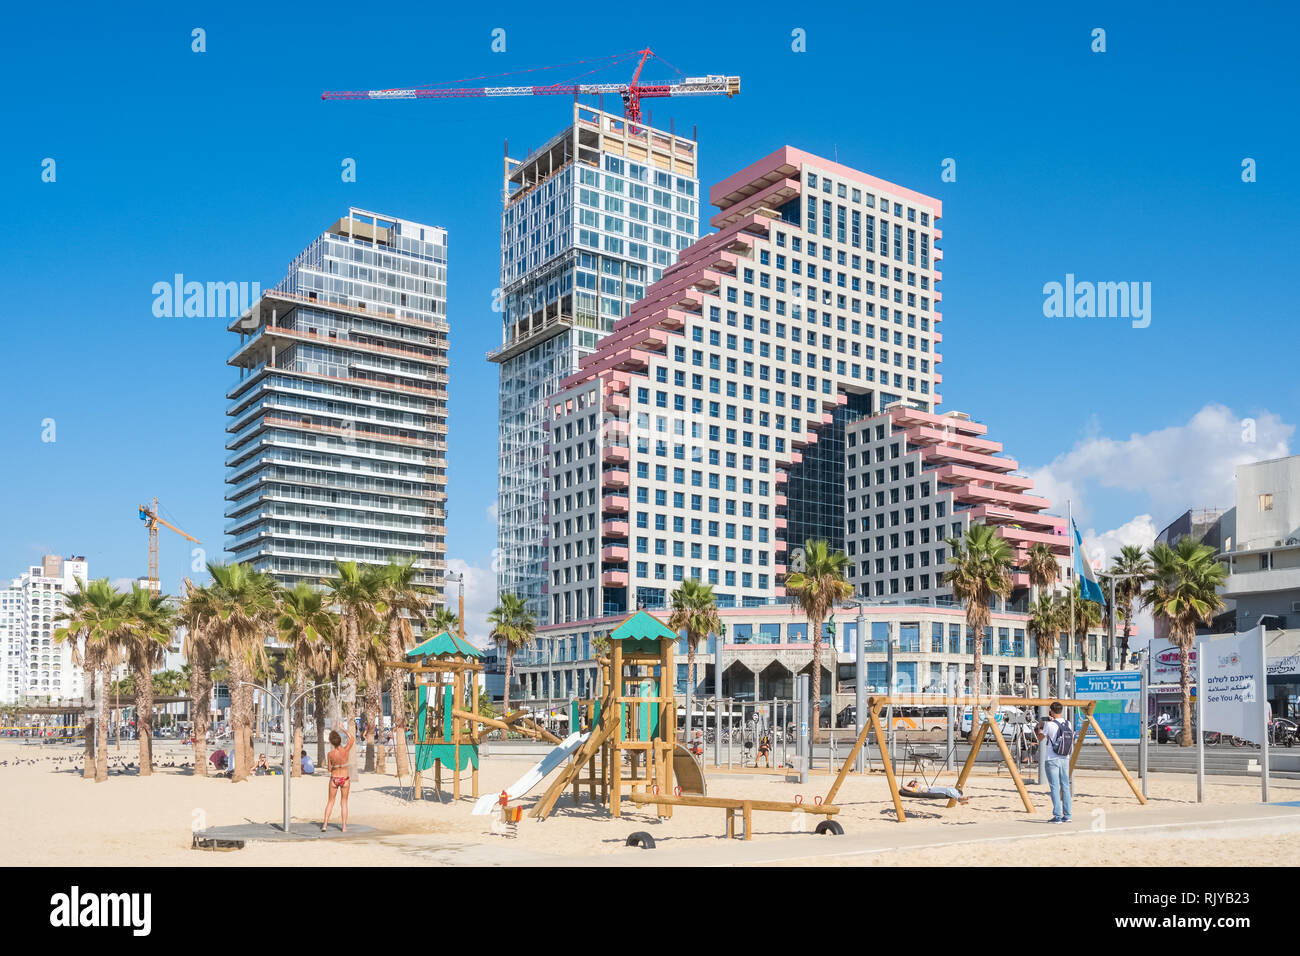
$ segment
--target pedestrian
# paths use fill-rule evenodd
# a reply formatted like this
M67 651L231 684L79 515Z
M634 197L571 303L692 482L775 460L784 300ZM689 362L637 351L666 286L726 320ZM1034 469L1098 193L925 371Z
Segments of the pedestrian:
M1063 705L1057 700L1049 706L1049 720L1039 721L1036 730L1036 736L1041 746L1045 746L1045 767L1053 805L1053 815L1048 823L1067 823L1071 821L1072 801L1070 774L1070 758L1074 741L1074 729L1063 717Z

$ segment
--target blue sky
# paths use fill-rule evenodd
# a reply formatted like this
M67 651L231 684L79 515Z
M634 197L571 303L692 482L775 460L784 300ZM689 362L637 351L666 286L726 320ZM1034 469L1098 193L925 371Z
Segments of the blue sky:
M352 204L444 226L450 231L449 312L452 329L449 551L486 581L495 536L486 514L495 499L496 370L482 356L501 340L491 292L497 286L502 141L516 157L562 128L571 107L567 98L322 103L321 91L416 85L546 66L651 46L684 74L739 73L742 95L647 101L656 126L699 127L703 183L711 184L787 142L943 199L943 407L970 411L1044 487L1072 497L1083 528L1110 544L1160 527L1186 507L1229 504L1234 463L1294 452L1298 399L1294 298L1276 292L1297 262L1295 152L1294 8L1279 4L1054 4L1003 11L929 4L924 13L843 5L690 8L694 16L657 20L648 4L633 16L448 12L418 5L365 8L323 1L306 12L266 4L138 5L126 11L12 10L0 60L7 91L0 165L7 215L0 246L5 272L0 491L9 508L0 541L0 573L10 575L45 551L87 554L93 574L125 579L145 572L146 536L134 507L157 494L170 518L221 556L224 395L236 376L224 364L234 341L219 319L154 319L151 285L172 278L277 282L290 258ZM1152 324L1140 330L1124 320L1044 318L1042 286L1070 273L1082 280L1151 282ZM163 532L163 587L172 592L189 568L189 543ZM343 158L357 160L357 183L340 181ZM191 52L192 28L205 29L207 52ZM490 52L493 29L506 30L506 53ZM1241 162L1256 160L1257 182L1242 183ZM956 160L957 181L940 182L944 159ZM56 182L40 181L44 158L56 160ZM1106 30L1106 52L1091 52L1093 29ZM806 53L791 50L794 29L806 30ZM572 68L533 76L559 82L579 72ZM42 442L42 420L53 418L57 440ZM631 72L621 66L598 77L621 81ZM659 64L645 78L672 78Z

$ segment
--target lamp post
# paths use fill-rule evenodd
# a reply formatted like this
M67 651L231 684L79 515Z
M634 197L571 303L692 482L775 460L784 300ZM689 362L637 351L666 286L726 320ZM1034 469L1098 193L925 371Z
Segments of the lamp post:
M283 832L289 833L291 796L290 783L290 745L292 729L292 708L309 693L319 687L330 686L330 682L315 684L295 696L291 696L291 687L286 681L281 694L276 694L269 684L265 685L252 682L240 681L239 686L247 685L263 690L269 697L281 705L284 716L282 724L284 736L282 774L284 778L283 791ZM355 728L348 728L349 736L355 735ZM318 725L321 720L318 714Z
M1113 670L1115 661L1114 651L1115 641L1115 597L1114 592L1116 580L1137 579L1146 578L1142 574L1122 574L1102 572L1100 576L1107 578L1109 583L1108 617L1107 630L1106 665L1107 670ZM1121 668L1123 663L1121 658Z
M855 740L861 735L864 725L864 718L866 691L865 632L866 624L865 611L866 603L861 601L847 601L844 606L857 608L855 631ZM864 752L860 747L855 763L855 772L862 773L864 766Z

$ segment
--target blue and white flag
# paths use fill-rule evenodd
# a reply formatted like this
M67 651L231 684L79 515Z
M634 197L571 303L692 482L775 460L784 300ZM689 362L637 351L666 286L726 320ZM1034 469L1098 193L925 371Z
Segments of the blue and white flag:
M1092 601L1101 605L1105 604L1104 595L1090 564L1085 558L1085 552L1083 540L1075 522L1071 521L1075 538L1074 561L1074 572L1077 580L1081 586L1081 597L1085 600Z

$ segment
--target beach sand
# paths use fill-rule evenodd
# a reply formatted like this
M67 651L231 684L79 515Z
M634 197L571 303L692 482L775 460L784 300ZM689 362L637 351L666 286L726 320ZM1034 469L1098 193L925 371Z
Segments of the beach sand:
M719 809L676 808L672 820L656 821L653 810L625 802L618 820L586 800L575 810L570 791L561 797L552 816L540 823L526 814L546 786L524 798L525 814L512 839L491 834L489 817L472 817L468 770L460 803L452 805L449 783L439 804L429 784L424 802L407 802L394 774L362 774L351 790L351 822L374 827L378 833L338 840L249 845L238 851L208 852L191 849L193 828L280 821L282 802L282 777L255 777L236 785L225 778L196 778L188 770L158 766L150 778L116 770L104 784L82 779L80 753L70 747L0 740L0 856L6 865L88 866L101 865L371 865L465 863L579 863L638 852L624 846L628 833L644 829L686 861L701 851L702 862L725 862L724 813ZM1258 822L1237 828L1109 833L1087 830L1060 836L1045 831L1051 805L1045 787L1029 786L1037 813L1027 815L1006 773L973 778L967 786L971 804L946 810L942 801L906 804L911 820L898 824L883 774L848 779L836 800L845 832L879 847L849 855L844 839L792 833L792 818L785 813L756 813L754 841L796 865L1180 865L1208 859L1241 866L1288 864L1300 856L1300 811L1295 824ZM1138 810L1154 824L1196 803L1195 777L1184 773L1152 776L1149 806L1142 810L1121 777L1115 772L1077 771L1075 781L1075 821L1106 820L1101 814ZM807 784L785 783L780 773L709 774L709 795L812 802L829 788L829 775L811 775ZM321 821L328 779L319 773L292 781L293 821ZM1210 777L1206 802L1217 805L1259 804L1258 779ZM483 757L480 793L497 793L528 769L536 758ZM190 759L192 750L161 741L155 750L158 765ZM1275 780L1273 801L1300 800L1300 781ZM109 750L116 763L135 760L137 748L124 742L121 751ZM887 850L900 832L922 846ZM1026 826L1007 839L1007 823ZM945 774L936 782L951 784L956 774ZM1000 836L978 843L985 832Z

